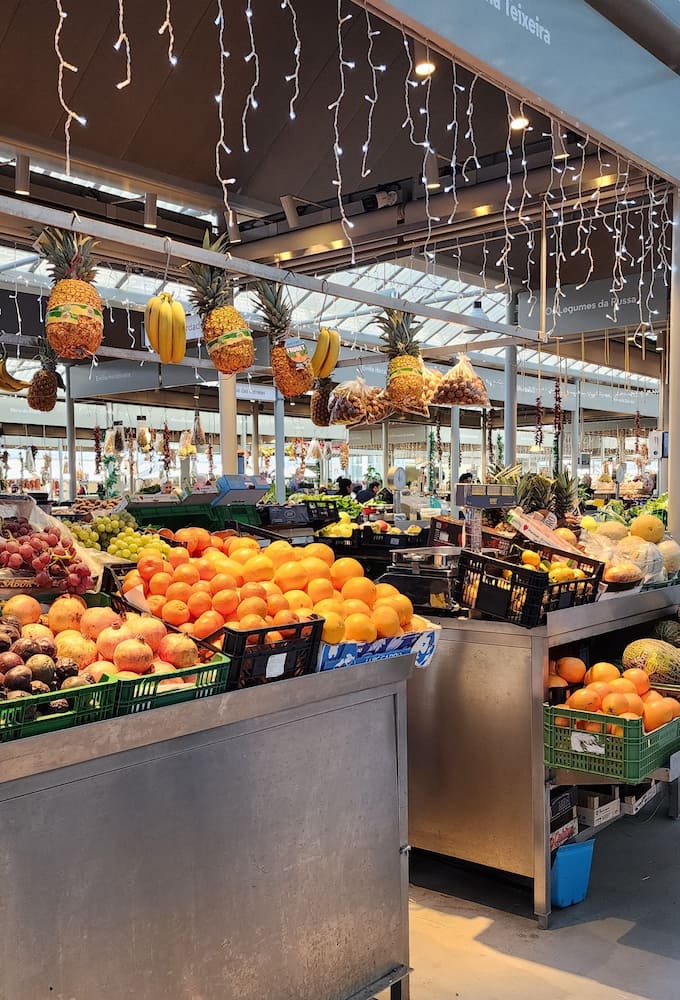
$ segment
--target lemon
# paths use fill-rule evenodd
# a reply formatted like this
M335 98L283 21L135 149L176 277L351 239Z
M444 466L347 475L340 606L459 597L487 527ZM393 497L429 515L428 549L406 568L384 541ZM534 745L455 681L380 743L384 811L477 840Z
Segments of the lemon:
M587 515L581 518L581 528L589 532L597 530L597 522L591 515Z
M521 561L523 565L528 566L539 567L541 560L540 555L535 551L524 549L521 554Z

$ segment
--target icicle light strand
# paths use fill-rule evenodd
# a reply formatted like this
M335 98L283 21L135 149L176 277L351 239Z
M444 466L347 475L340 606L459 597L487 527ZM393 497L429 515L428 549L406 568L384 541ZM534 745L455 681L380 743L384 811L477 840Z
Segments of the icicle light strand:
M225 61L230 57L230 52L224 47L225 23L224 10L222 0L217 0L218 13L214 23L218 28L220 72L220 90L215 97L218 107L218 114L220 126L220 130L215 149L215 158L216 176L222 188L225 208L229 212L228 186L235 183L235 178L225 178L222 172L221 157L222 152L230 156L232 151L226 142L226 124L224 114L224 101L226 86Z
M63 91L64 71L68 70L74 73L78 72L78 67L64 59L61 51L60 42L63 23L68 15L64 9L60 0L56 0L56 8L58 15L58 21L54 36L54 48L58 61L58 82L57 86L59 102L66 115L64 126L65 144L65 174L70 177L70 130L72 121L76 120L81 126L87 125L87 119L73 110L66 102Z
M474 89L479 77L476 73L470 84L466 114L468 125L465 138L470 140L472 148L472 152L465 160L461 168L461 173L465 182L468 183L469 179L467 172L468 164L472 161L477 169L480 169L481 165L478 158L473 118L474 116Z
M173 67L177 65L178 59L174 53L175 36L172 21L171 0L166 0L166 8L165 19L158 30L158 34L163 35L166 31L168 34L168 60Z
M452 193L453 205L448 221L449 226L453 223L458 208L457 179L459 125L458 118L458 95L460 91L464 91L464 87L457 80L457 64L452 61L452 119L447 125L447 130L453 133L452 139L451 166L451 184L445 188L445 193Z
M126 78L115 85L117 89L122 90L130 84L131 80L131 48L129 38L125 30L124 23L125 14L124 7L124 0L118 0L118 24L119 34L114 46L115 51L119 51L122 45L125 49L126 65Z
M367 161L372 138L373 118L379 95L378 88L378 72L385 72L386 66L376 64L373 60L374 38L380 35L380 30L373 29L368 9L365 7L365 13L368 43L367 60L371 73L371 93L364 96L369 105L367 124L366 139L362 146L362 153L361 176L365 179L371 172L371 168L367 166Z
M342 0L337 0L337 25L338 59L340 86L338 96L334 102L328 106L328 110L333 111L333 123L334 143L333 148L336 171L336 176L333 182L337 190L337 196L342 228L351 250L351 263L355 263L355 250L351 235L351 230L354 226L353 222L347 217L342 195L342 176L341 159L343 152L340 142L340 128L339 119L341 106L346 90L346 69L354 69L354 62L345 59L343 40L343 25L352 18L352 14L342 15Z
M260 81L260 62L255 43L253 23L253 15L252 0L247 0L245 15L247 23L250 43L250 50L244 58L245 63L254 62L254 78L247 97L242 115L242 143L244 152L250 152L247 136L247 118L250 109L255 110L259 107L255 94Z
M294 69L292 73L285 76L286 83L293 83L293 93L289 102L289 117L291 121L296 119L295 105L300 93L301 42L297 22L297 14L292 2L292 0L282 0L281 5L281 9L288 9L290 12L292 28L295 44L293 51L294 59Z

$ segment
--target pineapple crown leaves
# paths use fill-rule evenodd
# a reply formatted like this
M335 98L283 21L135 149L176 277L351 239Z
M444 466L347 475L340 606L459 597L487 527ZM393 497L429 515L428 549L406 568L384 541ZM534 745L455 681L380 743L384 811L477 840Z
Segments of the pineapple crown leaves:
M256 302L256 311L268 332L272 343L276 344L284 340L289 330L293 311L292 306L289 301L284 301L285 288L283 284L264 280L260 280L252 287Z
M382 349L391 359L401 355L420 356L420 347L416 338L422 324L415 323L415 317L413 313L392 309L385 309L382 316L377 317L376 322L383 331L380 336L385 345Z
M553 512L559 518L563 518L572 511L577 501L577 484L566 469L558 473L553 481L551 491L550 507Z
M42 370L55 374L57 383L60 388L64 390L65 386L62 376L57 370L58 356L45 337L38 337L38 355Z
M65 279L75 279L90 282L94 281L96 274L96 264L92 255L98 242L90 237L56 227L48 226L41 230L33 230L37 237L34 246L43 258L48 261L50 274L54 282Z
M200 315L205 316L213 310L229 304L231 299L230 280L229 273L220 267L196 262L186 262L183 267L188 273L188 278L193 286L193 290L188 297L198 309ZM217 253L223 253L227 243L227 234L222 234L212 241L210 231L206 230L201 248Z

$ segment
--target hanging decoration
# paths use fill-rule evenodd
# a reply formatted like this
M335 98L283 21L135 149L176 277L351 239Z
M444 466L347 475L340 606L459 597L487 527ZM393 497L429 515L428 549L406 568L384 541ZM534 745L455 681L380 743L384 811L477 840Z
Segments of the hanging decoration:
M124 20L124 0L118 0L118 26L119 34L117 40L114 44L114 48L117 52L124 45L126 61L126 75L124 79L115 85L117 89L121 90L128 86L131 81L131 49L129 37L125 31Z
M293 93L289 102L289 117L291 121L296 119L295 105L300 93L299 79L301 64L301 40L298 29L296 11L291 0L281 0L281 8L290 10L292 31L294 36L295 44L293 51L294 59L294 68L293 72L285 76L285 82L293 84Z
M492 416L490 412L488 414L484 412L483 417L486 423L486 442L488 461L489 465L493 465L495 461L493 438L493 431Z
M94 441L95 474L100 476L102 469L102 435L100 426L96 424L93 431Z
M563 414L561 402L561 380L559 374L554 381L553 429L554 433L553 438L553 476L557 477L560 471L560 438L563 426Z
M70 177L70 142L71 138L70 131L73 120L77 121L83 128L87 123L87 119L72 109L65 100L64 91L64 71L67 70L73 73L78 73L78 67L64 59L61 49L61 34L64 21L68 16L63 7L61 0L56 0L56 8L58 16L58 20L54 36L54 48L58 61L58 73L57 92L59 102L65 114L64 130L65 144L65 174Z
M346 70L351 70L355 68L355 62L345 59L343 35L343 25L353 18L351 12L342 16L342 0L337 0L337 46L340 87L337 99L328 106L328 110L333 112L333 131L334 139L333 146L336 174L333 184L336 188L337 200L342 228L350 248L352 264L355 264L355 250L351 234L354 224L347 216L343 200L343 181L341 163L343 152L340 142L340 112L346 89Z
M437 416L436 425L436 446L437 458L440 465L441 466L443 459L443 447L441 433L441 420L439 416Z
M504 465L504 445L503 436L499 430L496 435L496 454L497 462L498 466L503 467Z
M170 433L168 425L166 420L163 429L163 445L162 450L164 472L168 473L171 467L172 462L172 458L170 446Z
M146 417L142 415L136 417L136 443L137 449L145 454L149 453L151 449L151 438L148 427Z
M535 417L536 421L535 432L535 446L539 448L543 447L543 428L542 424L543 420L543 409L541 397L539 395L536 399L535 410Z
M174 53L174 47L175 39L172 21L171 0L166 0L166 8L165 19L158 30L158 34L162 36L167 30L168 36L168 60L172 66L177 65L178 59Z
M430 430L428 436L428 464L427 468L428 486L428 493L433 494L437 485L437 480L435 462L435 435L433 430Z
M260 62L255 43L253 24L253 15L252 0L247 0L245 15L247 23L250 45L250 49L244 58L246 63L254 62L254 78L246 98L245 104L242 115L242 143L244 152L248 153L250 149L247 136L247 121L249 109L256 110L258 106L255 94L260 81Z
M634 430L635 443L634 446L634 452L636 456L640 454L640 444L641 424L640 413L637 409L635 413Z
M346 472L349 467L350 449L349 442L343 441L340 447L340 457L341 469Z
M209 434L207 444L207 451L208 469L209 479L213 482L215 477L214 472L214 457L212 441L212 435Z

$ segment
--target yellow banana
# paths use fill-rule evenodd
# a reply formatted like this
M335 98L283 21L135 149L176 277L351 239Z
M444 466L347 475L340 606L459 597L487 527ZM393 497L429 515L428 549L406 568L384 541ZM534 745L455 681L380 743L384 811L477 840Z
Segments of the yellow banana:
M159 325L158 323L160 307L165 297L157 295L152 297L147 303L145 309L145 327L147 338L152 349L157 353L159 349Z
M0 389L4 389L9 392L17 392L29 387L30 382L19 380L13 377L6 369L6 358L0 358Z
M318 336L314 353L311 360L312 373L317 377L320 370L323 365L328 352L330 341L330 333L327 328L321 327Z
M183 307L180 302L173 299L170 303L172 314L172 342L171 363L178 363L184 358L186 350L186 317Z
M167 297L164 297L160 305L158 312L158 352L161 362L165 364L169 363L172 357L173 349L173 339L172 335L173 321L172 307Z
M337 331L331 329L329 332L330 342L327 354L322 365L319 370L318 375L319 378L325 378L330 376L337 363L340 351L340 337Z

